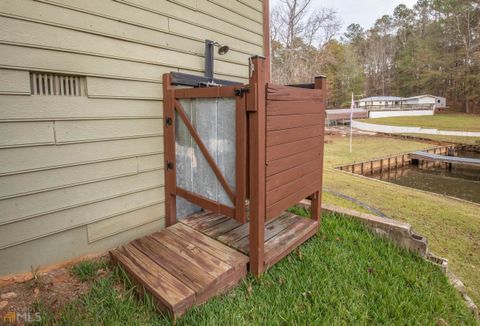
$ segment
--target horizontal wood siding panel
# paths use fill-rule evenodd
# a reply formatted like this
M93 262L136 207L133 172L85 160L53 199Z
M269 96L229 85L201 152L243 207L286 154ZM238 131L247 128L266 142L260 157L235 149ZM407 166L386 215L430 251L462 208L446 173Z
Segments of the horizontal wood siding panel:
M320 182L316 181L306 185L300 190L292 193L287 197L274 204L271 206L267 207L266 212L266 220L271 220L269 219L276 218L280 214L287 208L284 207L290 207L294 203L298 203L307 196L314 193L320 190L318 184Z
M0 66L25 69L46 72L54 72L66 74L80 75L121 79L128 79L144 81L151 81L160 83L162 74L167 73L173 70L172 68L143 63L129 62L121 60L89 55L85 54L80 54L50 50L14 45L0 44L0 51L2 55Z
M15 246L0 250L0 261L12 261L8 264L0 264L0 275L5 275L19 272L20 271L27 272L31 270L31 266L43 266L82 256L87 254L98 253L102 253L117 246L124 244L135 239L152 233L152 231L161 230L164 226L164 221L160 220L128 230L118 235L106 238L102 240L89 244L87 241L86 226L80 227L63 232L53 234L48 237L44 237Z
M54 137L53 122L0 122L0 148L5 147L32 145L54 144L55 140Z
M237 0L237 1L246 5L260 12L263 12L263 1L261 0Z
M301 177L272 190L266 193L266 204L267 208L273 205L283 199L287 197L293 193L300 191L306 187L304 186L314 182L318 184L320 182L322 175L322 171L316 170L311 173L305 175Z
M164 182L164 174L157 171L152 171L130 176L123 177L56 190L15 198L0 200L0 211L2 211L2 216L0 216L0 224L32 217L72 207L84 205L93 202L149 188L163 186Z
M262 28L257 26L254 33L249 26L240 27L233 25L236 22L227 22L221 19L193 10L182 7L170 1L164 0L115 0L117 1L125 3L155 12L161 15L166 15L173 18L178 19L190 24L222 32L231 36L236 36L240 39L246 40L256 44L261 45L263 41Z
M305 127L288 129L288 130L271 131L267 133L266 138L267 145L268 147L297 141L309 138L321 136L324 130L324 126L315 125Z
M164 155L162 154L155 154L157 155L152 155L139 157L137 158L138 166L138 171L141 172L152 170L160 168L164 166Z
M13 148L0 150L0 174L8 174L59 167L96 162L135 156L152 154L163 153L163 141L162 137L151 137L145 138L121 140L117 140L106 142L100 142L73 144L58 146L47 146L24 148Z
M10 18L0 17L0 39L4 42L16 42L53 50L58 49L67 50L74 53L87 54L141 63L148 63L155 65L174 67L180 67L199 70L203 69L203 57L204 45L197 42L188 41L188 45L197 43L196 52L175 51L168 48L164 45L155 46L155 43L147 42L141 44L125 40L103 36L42 24ZM247 67L247 55L241 55L237 64L219 61L216 69L228 74L239 75L246 75ZM156 39L165 39L159 32L147 30L140 28L139 35L144 35L149 32L154 33L151 37L152 41ZM177 44L181 40L186 40L177 36L176 39L167 40L168 44ZM15 29L15 33L6 32L6 27ZM123 32L123 28L115 28ZM131 28L131 24L125 26Z
M26 95L30 95L31 91L30 88L30 84L29 73L25 71L13 70L0 69L0 95L5 94Z
M16 174L0 177L0 199L7 197L20 196L30 193L46 191L58 188L71 186L79 184L128 175L134 174L138 172L137 163L141 158L124 159L60 168L26 173Z
M108 98L131 99L162 100L163 97L161 84L144 82L130 81L109 79L99 78L87 77L87 91L88 97L99 98Z
M276 101L287 101L298 102L300 98L302 101L309 102L314 102L323 103L324 99L320 90L307 89L303 88L277 85L269 84L267 86L267 100Z
M322 141L322 137L314 137L306 139L289 143L271 146L272 147L267 147L266 155L266 159L268 163L272 161L287 157L293 155L310 150L321 154L320 146Z
M232 48L237 49L237 51L243 51L249 54L259 54L263 53L263 48L261 44L257 43L253 43L247 42L250 40L240 40L236 39L232 36L223 34L221 30L213 30L198 26L195 26L183 21L175 19L169 19L170 32L171 31L179 35L186 37L190 36L199 39L203 38L215 40L223 44L232 45ZM225 55L228 57L228 54Z
M90 99L86 97L66 97L32 96L25 97L14 96L0 96L0 106L3 108L0 112L0 121L5 120L68 120L91 119L109 119L144 117L161 118L163 114L163 103L158 101L142 100L95 99Z
M228 9L231 11L246 17L257 22L261 24L263 23L263 13L251 7L246 5L239 1L234 1L214 0L207 0L209 1L223 7Z
M267 178L266 187L267 192L268 192L281 186L292 181L310 173L316 170L320 170L321 166L321 158L316 160L307 162L301 165L297 165L297 166L291 169L278 173Z
M162 203L117 216L87 225L88 241L91 243L119 233L157 220L163 220L165 213L165 205Z
M278 173L286 170L291 169L299 165L303 162L307 162L315 160L319 158L323 155L320 144L318 147L312 148L304 152L289 156L279 159L272 161L267 161L266 175L271 176Z
M56 139L58 143L98 140L107 140L119 138L126 138L152 136L159 136L163 134L163 119L125 119L123 120L93 120L71 121L59 121L55 123Z
M318 114L320 110L321 104L318 102L298 101L300 100L294 101L281 101L267 100L267 106L266 115L284 115L307 114Z
M281 130L304 127L315 125L322 128L325 126L322 124L323 118L324 120L323 114L306 114L302 115L291 115L285 116L281 115L271 116L267 116L267 131Z
M67 230L124 214L146 207L163 203L164 199L164 187L154 188L108 199L56 212L17 222L7 224L0 226L0 248L3 248L50 235Z
M186 23L193 30L198 32L186 33L180 33L167 24L174 19L121 3L112 1L102 1L98 2L71 0L42 0L48 3L66 7L75 10L69 14L79 16L73 23L71 19L64 24L72 28L98 34L110 35L120 39L128 39L129 41L147 44L195 53L203 56L204 50L204 42L205 38L213 39L224 44L231 44L231 52L217 60L233 60L242 63L248 58L248 54L260 53L263 48L259 45L253 45L248 40L244 41L216 32ZM95 28L91 28L92 24L85 24L84 13L96 16L95 20L110 19L113 23L94 24ZM48 19L47 23L57 24L59 19ZM22 16L29 17L28 10L24 10ZM216 33L214 37L207 33Z

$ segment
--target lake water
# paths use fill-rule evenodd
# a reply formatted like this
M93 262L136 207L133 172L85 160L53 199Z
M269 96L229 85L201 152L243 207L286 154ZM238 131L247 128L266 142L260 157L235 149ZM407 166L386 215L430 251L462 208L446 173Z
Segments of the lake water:
M443 168L420 168L414 165L373 175L371 177L400 185L459 198L473 202L480 203L480 168L458 165L454 165L451 171ZM480 158L480 153L466 152L458 154L463 157Z

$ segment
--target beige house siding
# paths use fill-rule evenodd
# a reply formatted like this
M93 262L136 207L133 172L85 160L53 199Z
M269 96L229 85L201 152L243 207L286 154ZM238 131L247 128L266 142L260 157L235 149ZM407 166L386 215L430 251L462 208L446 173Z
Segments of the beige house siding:
M103 251L135 238L164 228L164 196L162 94L162 74L173 70L202 76L204 67L204 39L211 39L229 46L231 50L226 56L216 56L215 73L218 78L245 82L248 75L248 56L263 54L263 23L262 2L258 0L105 0L94 1L73 0L1 0L0 8L0 275L28 271L33 267L49 264L91 253ZM52 75L59 74L80 77L82 92L76 96L31 95L32 82L30 72Z

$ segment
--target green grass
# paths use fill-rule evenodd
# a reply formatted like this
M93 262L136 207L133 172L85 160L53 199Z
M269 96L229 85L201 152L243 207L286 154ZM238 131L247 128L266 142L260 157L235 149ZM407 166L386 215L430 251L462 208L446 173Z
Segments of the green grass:
M107 266L103 260L86 260L74 265L71 269L71 274L76 277L83 282L88 281L93 279L97 276L97 272L101 269L103 269Z
M475 321L465 306L459 294L451 287L439 268L369 232L359 222L334 216L325 216L320 233L272 268L259 279L248 277L236 288L227 294L213 299L204 305L193 309L177 321L177 325L328 325L390 325L395 324L434 325L441 319L450 324L474 325ZM75 325L156 325L171 324L171 320L164 315L157 314L150 299L136 300L131 285L119 269L105 278L95 281L90 292L71 303L56 315L43 309L44 324Z
M474 145L480 145L480 137L462 137L458 136L438 135L430 135L414 134L410 134L406 133L408 134L401 134L407 136L419 137L432 140L434 141L445 142L456 143Z
M469 294L476 303L480 303L480 235L480 205L468 203L449 198L363 177L355 176L333 170L333 166L401 152L431 147L432 145L392 138L378 137L354 137L353 154L349 153L348 137L337 137L325 145L325 162L324 187L332 190L358 199L379 210L392 218L410 223L417 232L428 238L430 250L439 255L449 259L449 268L465 282ZM336 199L329 196L324 196L324 202L336 204Z
M396 117L369 119L362 120L360 121L376 124L380 124L398 126L408 126L428 128L432 128L442 130L469 131L480 131L480 115L476 114L452 114L437 114L433 116Z

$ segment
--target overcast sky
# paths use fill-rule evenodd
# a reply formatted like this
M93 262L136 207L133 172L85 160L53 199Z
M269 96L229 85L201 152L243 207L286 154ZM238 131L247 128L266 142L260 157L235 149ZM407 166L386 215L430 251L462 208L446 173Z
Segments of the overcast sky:
M321 7L333 8L337 11L338 15L342 21L343 25L342 31L344 31L347 26L352 23L357 23L365 28L369 28L374 24L376 20L385 14L392 14L395 7L400 4L404 4L411 8L416 2L416 0L312 0L312 7L316 6ZM272 9L280 0L270 0Z

